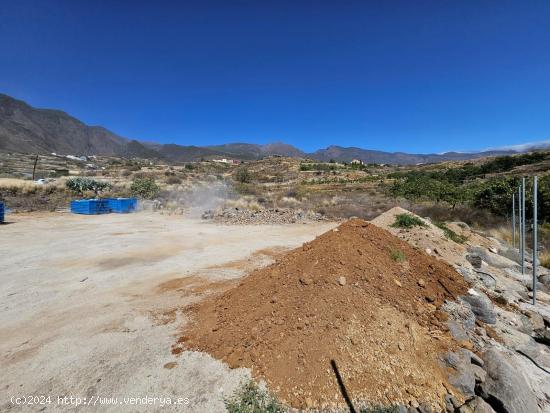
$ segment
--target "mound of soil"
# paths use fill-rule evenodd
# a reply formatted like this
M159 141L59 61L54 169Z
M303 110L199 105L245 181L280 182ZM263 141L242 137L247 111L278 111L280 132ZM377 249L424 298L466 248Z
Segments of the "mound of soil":
M394 235L425 251L429 251L429 254L452 264L463 265L468 265L465 259L466 253L466 247L453 241L445 236L444 231L427 220L425 220L403 208L399 207L394 207L369 222L390 232ZM392 227L396 220L396 216L402 214L407 214L422 219L425 223L427 227L400 228Z
M384 405L425 402L440 411L445 393L450 392L460 397L447 382L445 369L441 367L440 356L455 346L445 325L446 314L439 310L445 299L453 300L468 289L465 281L450 266L427 255L379 228L355 218L290 252L268 267L253 272L236 286L190 307L192 321L173 348L175 354L183 348L205 351L235 367L250 367L255 377L265 379L271 389L284 401L295 407L325 407L343 404L343 400L330 360L335 361L347 389L353 399Z

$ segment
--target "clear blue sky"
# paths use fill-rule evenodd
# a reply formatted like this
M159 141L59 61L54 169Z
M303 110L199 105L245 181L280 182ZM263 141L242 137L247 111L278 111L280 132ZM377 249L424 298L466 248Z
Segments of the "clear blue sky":
M265 143L279 139L309 151L332 144L393 151L436 152L447 150L471 150L510 144L550 139L550 1L314 1L196 1L50 1L0 0L0 91L27 101L34 106L62 109L90 124L100 124L123 136L145 140L202 145L239 141Z

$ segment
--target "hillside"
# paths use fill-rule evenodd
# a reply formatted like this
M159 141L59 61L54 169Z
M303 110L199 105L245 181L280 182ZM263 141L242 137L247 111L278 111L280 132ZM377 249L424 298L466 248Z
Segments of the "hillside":
M44 154L53 152L61 154L117 156L131 158L157 159L175 163L217 158L232 158L246 161L255 160L274 155L297 158L309 158L321 161L349 162L356 158L366 163L405 165L477 159L489 156L502 155L537 149L537 144L521 145L507 149L476 152L449 152L441 154L412 154L400 152L385 152L353 147L330 146L311 153L307 153L289 144L282 142L276 142L263 145L246 143L231 143L209 146L199 146L143 142L122 137L100 126L90 126L62 111L56 110L35 108L22 101L0 93L0 151ZM541 143L542 147L548 143Z

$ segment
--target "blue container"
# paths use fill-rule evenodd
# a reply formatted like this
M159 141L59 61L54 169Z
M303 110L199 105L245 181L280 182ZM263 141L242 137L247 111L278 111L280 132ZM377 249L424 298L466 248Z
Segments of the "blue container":
M90 199L88 200L76 200L71 202L71 212L77 214L93 215L98 214L105 214L110 212L110 210L107 199Z
M137 207L137 198L112 198L108 200L108 205L111 211L115 213L129 213L135 211Z
M5 211L4 202L1 202L0 200L0 223L4 223L4 215Z

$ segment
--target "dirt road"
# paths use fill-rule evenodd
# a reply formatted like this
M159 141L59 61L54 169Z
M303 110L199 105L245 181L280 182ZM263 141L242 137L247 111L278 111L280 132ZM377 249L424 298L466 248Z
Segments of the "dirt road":
M204 353L186 353L176 358L169 351L183 316L182 306L199 299L211 289L222 288L251 269L271 262L274 253L297 246L335 226L329 223L280 226L221 226L172 216L144 213L127 215L81 216L62 214L8 215L9 224L0 227L0 281L2 288L0 299L0 356L3 381L0 390L0 411L171 411L208 412L223 411L223 400L249 373L244 369L231 370ZM32 401L44 404L28 405L28 396L37 396ZM75 405L88 402L96 406Z

